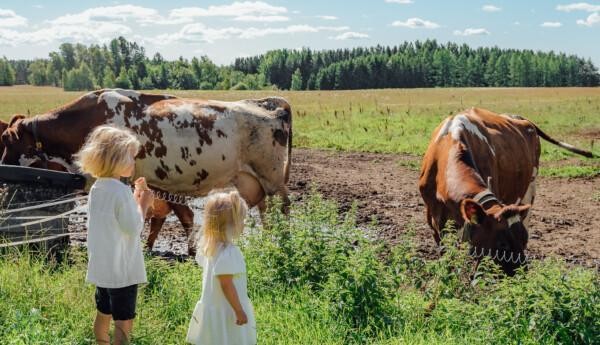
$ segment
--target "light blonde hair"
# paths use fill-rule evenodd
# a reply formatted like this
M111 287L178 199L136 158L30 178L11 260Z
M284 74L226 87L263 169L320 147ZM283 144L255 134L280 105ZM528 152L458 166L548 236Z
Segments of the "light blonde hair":
M90 133L80 151L75 155L76 163L84 173L88 173L94 177L109 177L114 175L114 173L123 167L132 163L132 151L136 155L141 145L135 135L129 130L107 125L103 125L96 128Z
M215 255L219 244L229 244L240 236L244 227L244 222L247 212L247 207L246 203L241 197L237 190L221 192L214 193L208 196L204 209L204 222L202 227L203 231L202 237L198 245L199 252L208 257L211 257Z

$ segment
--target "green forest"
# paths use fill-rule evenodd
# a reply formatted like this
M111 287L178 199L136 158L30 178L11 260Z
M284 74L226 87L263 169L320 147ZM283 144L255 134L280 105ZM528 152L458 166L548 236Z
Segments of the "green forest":
M297 50L277 49L261 55L236 59L230 66L218 66L205 56L167 61L158 52L151 57L147 56L144 47L120 37L103 46L64 43L46 59L26 60L0 59L0 85L28 84L63 87L66 91L116 87L139 89L201 89L238 90L251 89L328 90L396 88L454 87L533 87L600 86L598 70L591 60L562 53L496 48L475 48L452 43L440 44L434 40L405 42L399 46L343 49L317 51L306 48Z

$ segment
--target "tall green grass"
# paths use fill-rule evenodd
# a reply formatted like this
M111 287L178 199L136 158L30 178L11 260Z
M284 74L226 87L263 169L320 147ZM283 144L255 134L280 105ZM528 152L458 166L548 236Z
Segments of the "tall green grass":
M519 271L515 277L504 277L490 261L484 261L476 273L466 251L455 246L456 237L449 235L445 238L446 251L440 260L428 261L417 256L416 245L410 237L394 247L381 244L369 230L357 228L354 209L341 215L336 204L313 192L304 202L293 203L290 218L273 209L266 217L267 228L249 223L246 236L239 242L247 260L249 290L256 312L260 344L596 344L600 341L600 280L596 270L568 266L557 260L534 262L527 271ZM69 263L54 265L26 252L9 253L0 258L0 344L93 344L92 321L94 316L93 287L84 283L86 266L84 250L72 249ZM193 262L177 262L148 257L146 261L149 283L141 288L132 342L136 344L183 344L190 315L201 290L201 271Z

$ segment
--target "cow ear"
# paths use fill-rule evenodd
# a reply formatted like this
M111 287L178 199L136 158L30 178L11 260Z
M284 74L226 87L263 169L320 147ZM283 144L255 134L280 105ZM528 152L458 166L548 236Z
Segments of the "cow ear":
M19 131L23 126L22 122L25 117L24 115L14 115L9 122L7 127L1 135L1 140L4 145L8 145L14 143L20 139L19 135Z
M16 114L18 115L13 115L13 116L10 120L8 124L8 127L12 126L15 123L19 120L25 119L26 117L27 116L20 114Z
M484 221L486 214L482 207L475 201L471 199L466 199L461 202L461 206L460 208L463 219L467 222L473 224L480 224Z

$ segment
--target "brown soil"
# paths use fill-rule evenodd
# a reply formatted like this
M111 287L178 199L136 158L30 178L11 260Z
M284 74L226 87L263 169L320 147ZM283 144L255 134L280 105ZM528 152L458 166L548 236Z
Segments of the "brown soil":
M357 201L360 222L368 222L372 216L378 217L379 231L383 238L393 241L401 241L407 230L414 229L417 240L421 244L420 249L425 255L437 253L436 248L424 216L424 205L417 188L419 174L420 158L406 155L361 153L343 153L339 152L296 149L293 154L293 171L289 187L294 193L303 194L309 190L309 185L314 183L321 193L340 202L342 209L348 209L353 200ZM557 255L568 258L576 258L590 260L600 258L600 177L571 179L539 177L537 181L537 194L531 217L529 252L536 256Z
M365 153L349 153L308 149L294 149L293 154L293 164L289 187L293 198L298 201L309 192L312 185L327 198L337 200L342 211L347 211L355 200L358 204L358 222L367 225L374 216L378 220L377 230L382 238L391 242L402 241L406 232L413 229L422 255L426 257L436 257L438 252L424 217L424 205L417 188L420 163L420 157L406 155ZM537 181L537 196L533 207L530 231L529 252L535 256L561 256L570 260L584 260L589 264L600 257L600 177L571 179L539 177ZM179 254L186 251L183 231L176 220L170 216L159 237L158 250L171 250Z

